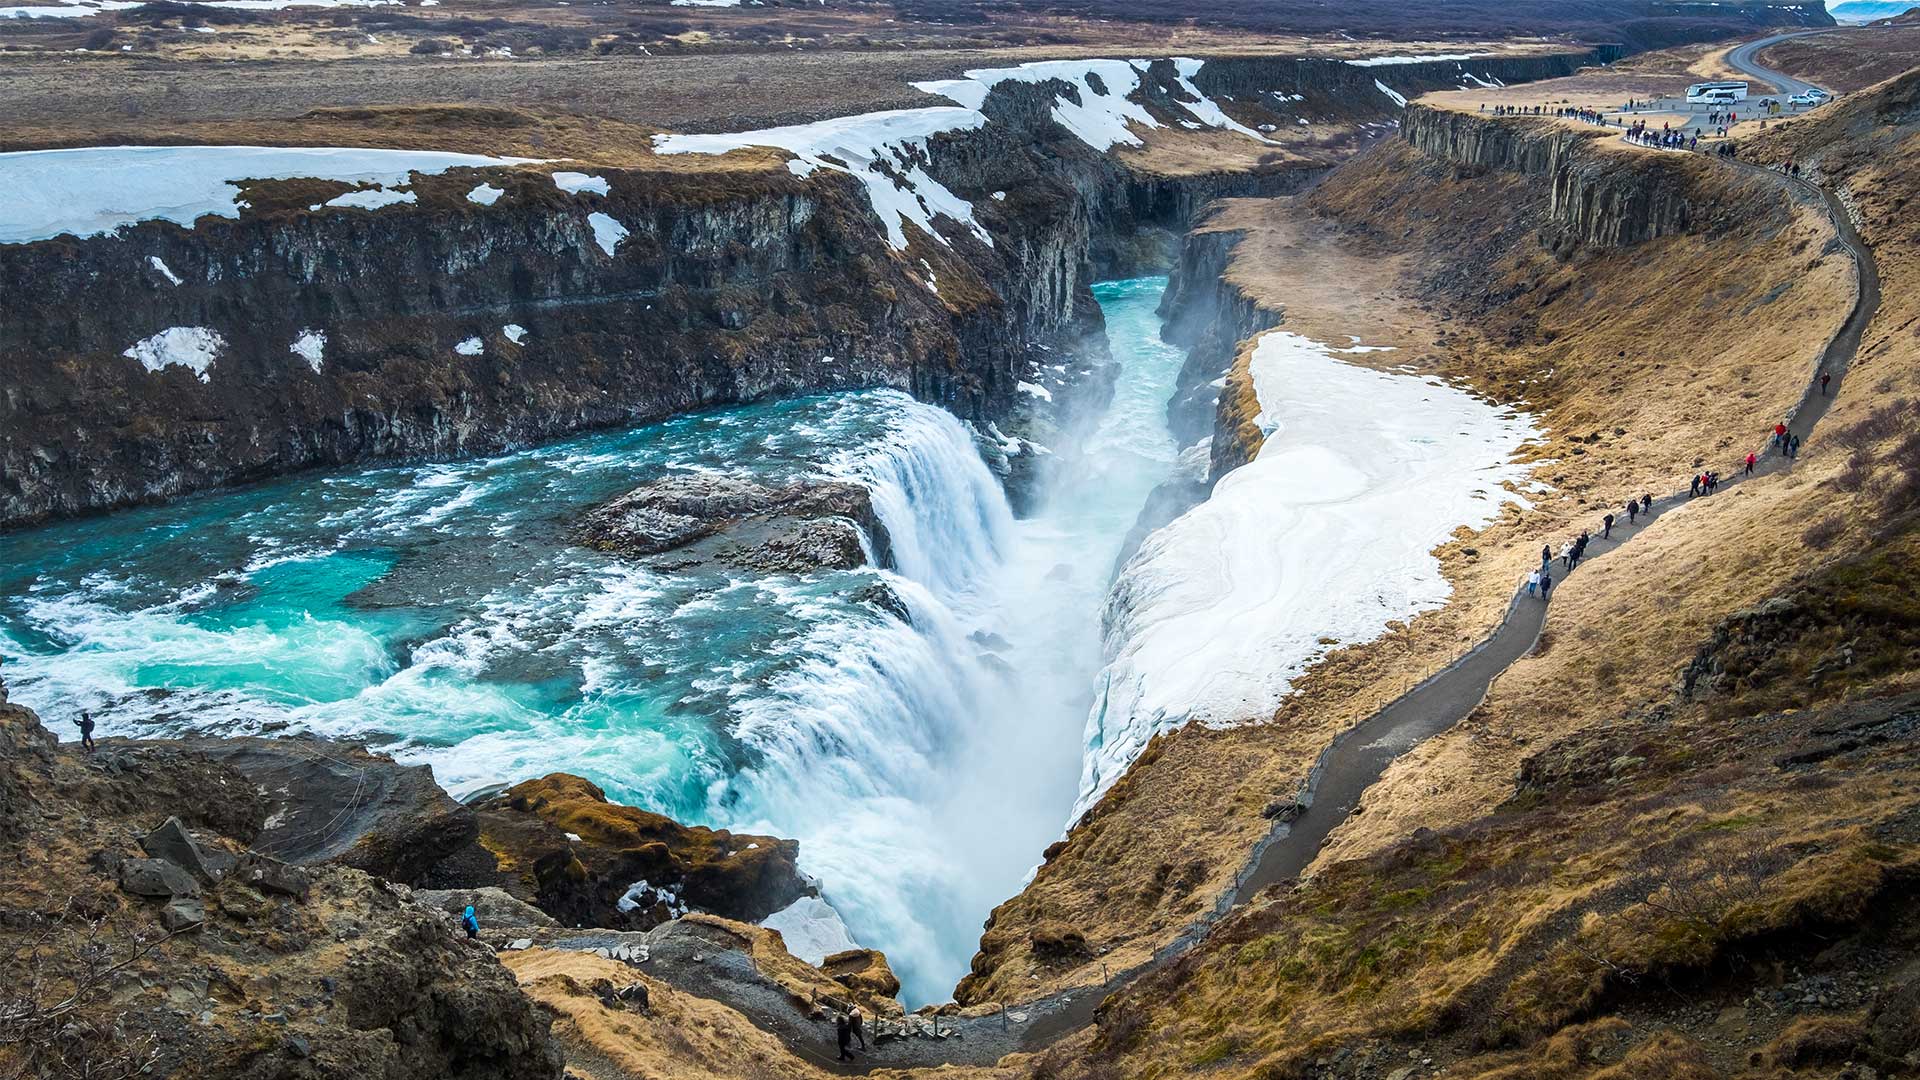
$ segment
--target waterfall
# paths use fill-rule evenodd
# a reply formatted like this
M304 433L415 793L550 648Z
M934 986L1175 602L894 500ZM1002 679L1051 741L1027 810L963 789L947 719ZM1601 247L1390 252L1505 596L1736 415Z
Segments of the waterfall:
M889 532L897 572L948 601L976 591L980 581L1003 559L1012 529L1012 514L1004 494L981 459L972 438L961 423L945 411L901 396L897 420L874 444L841 454L828 468L837 476L862 483L871 490L875 512Z
M803 868L818 878L858 941L884 948L910 999L943 1001L974 949L979 916L1009 892L1020 871L980 838L971 823L986 820L966 802L991 794L1000 756L994 718L1014 716L1007 684L968 637L992 616L991 595L1015 529L1010 507L963 425L946 412L899 395L886 395L889 415L885 432L828 463L830 474L865 484L892 544L896 570L875 574L909 612L909 621L860 607L850 616L819 619L800 640L781 644L789 661L770 684L735 702L733 735L753 750L759 762L728 784L735 811L760 815L766 829L799 839Z

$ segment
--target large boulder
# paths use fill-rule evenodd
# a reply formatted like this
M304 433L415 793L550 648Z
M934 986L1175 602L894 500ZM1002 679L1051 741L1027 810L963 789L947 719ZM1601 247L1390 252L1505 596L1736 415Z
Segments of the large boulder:
M477 847L492 856L494 867L463 880L442 880L435 883L449 888L497 885L516 898L536 906L567 925L645 930L691 908L749 922L763 918L813 890L797 868L797 841L682 825L662 815L609 802L601 789L581 777L559 773L519 784L474 806L480 833Z
M464 889L416 890L413 894L415 901L452 916L460 916L469 905L475 908L477 918L484 928L558 927L558 922L538 908L515 897L496 886Z
M824 569L849 569L868 564L867 545L882 566L891 561L888 535L873 508L869 491L858 484L806 479L778 486L737 478L702 475L675 475L659 478L588 511L576 530L581 542L598 550L644 560L665 569L684 569L713 564L769 572L805 572Z
M288 863L342 865L406 884L418 883L444 858L468 845L478 832L473 814L439 787L429 766L403 766L360 745L307 738L190 738L172 744L235 769L255 786L266 806L265 822L249 840L253 849Z
M883 954L876 950L857 948L826 956L819 966L826 974L845 987L866 994L890 998L898 995L901 985Z

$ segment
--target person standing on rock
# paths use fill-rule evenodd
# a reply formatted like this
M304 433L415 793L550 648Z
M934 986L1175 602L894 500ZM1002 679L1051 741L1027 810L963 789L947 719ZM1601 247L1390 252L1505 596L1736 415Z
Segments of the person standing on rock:
M851 1061L855 1059L850 1050L852 1035L851 1021L848 1015L844 1013L836 1013L835 1023L838 1052L837 1061Z
M479 926L475 907L469 904L465 909L461 922L468 940L478 940Z
M859 1006L855 1005L849 1010L848 1017L849 1027L853 1037L858 1040L860 1049L865 1052L868 1048L864 1036L864 1018Z
M89 754L94 752L96 747L93 735L96 725L89 712L83 710L77 722L78 727L81 733L81 742L84 749Z

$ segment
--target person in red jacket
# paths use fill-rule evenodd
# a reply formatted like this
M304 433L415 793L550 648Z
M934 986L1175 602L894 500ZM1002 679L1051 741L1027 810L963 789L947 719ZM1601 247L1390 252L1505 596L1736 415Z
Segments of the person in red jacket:
M1745 457L1745 473L1750 476L1754 473L1757 455L1751 452Z

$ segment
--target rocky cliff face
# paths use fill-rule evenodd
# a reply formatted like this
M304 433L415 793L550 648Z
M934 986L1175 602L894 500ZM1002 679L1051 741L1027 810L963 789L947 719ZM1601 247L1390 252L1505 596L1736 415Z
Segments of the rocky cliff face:
M403 890L342 865L295 868L249 849L262 829L269 801L246 775L227 764L183 746L105 743L91 756L57 745L32 712L8 704L0 686L0 812L7 826L0 852L0 1069L8 1076L420 1077L457 1075L498 1080L557 1080L563 1068L549 1037L550 1025L486 948L460 939L452 921L405 898Z
M642 422L701 407L835 388L894 386L974 420L1010 420L1035 360L1097 347L1099 316L1087 286L1097 277L1162 269L1172 260L1172 239L1210 198L1295 191L1326 166L1274 154L1208 172L1162 175L1093 150L1051 119L1055 96L1085 94L1085 86L1011 81L996 86L980 107L992 122L929 141L926 172L971 203L992 245L957 227L943 242L918 234L904 253L888 249L860 184L829 169L802 178L781 167L690 169L685 158L593 172L609 182L606 195L564 193L544 169L460 169L414 182L414 206L313 211L348 187L332 181L249 181L240 219L205 218L193 229L150 221L109 236L0 245L0 287L10 299L0 345L0 527L164 497L214 485L367 459L480 453L591 427ZM1324 59L1273 57L1211 59L1194 77L1201 90L1285 123L1300 108L1330 120L1386 120L1398 110L1376 77L1408 94L1483 77L1508 81L1569 72L1596 53L1366 68ZM218 335L210 365L143 364L140 346L177 327ZM1155 62L1139 93L1150 109L1191 100L1171 60ZM489 206L465 197L483 180L505 192Z
M1616 145L1617 131L1591 130L1542 124L1537 119L1492 117L1416 105L1408 108L1401 127L1408 144L1467 173L1499 169L1544 178L1550 189L1549 213L1561 243L1593 247L1618 247L1713 226L1724 202L1701 194L1695 182L1705 164L1689 155L1633 153L1630 165L1620 157L1630 149Z

